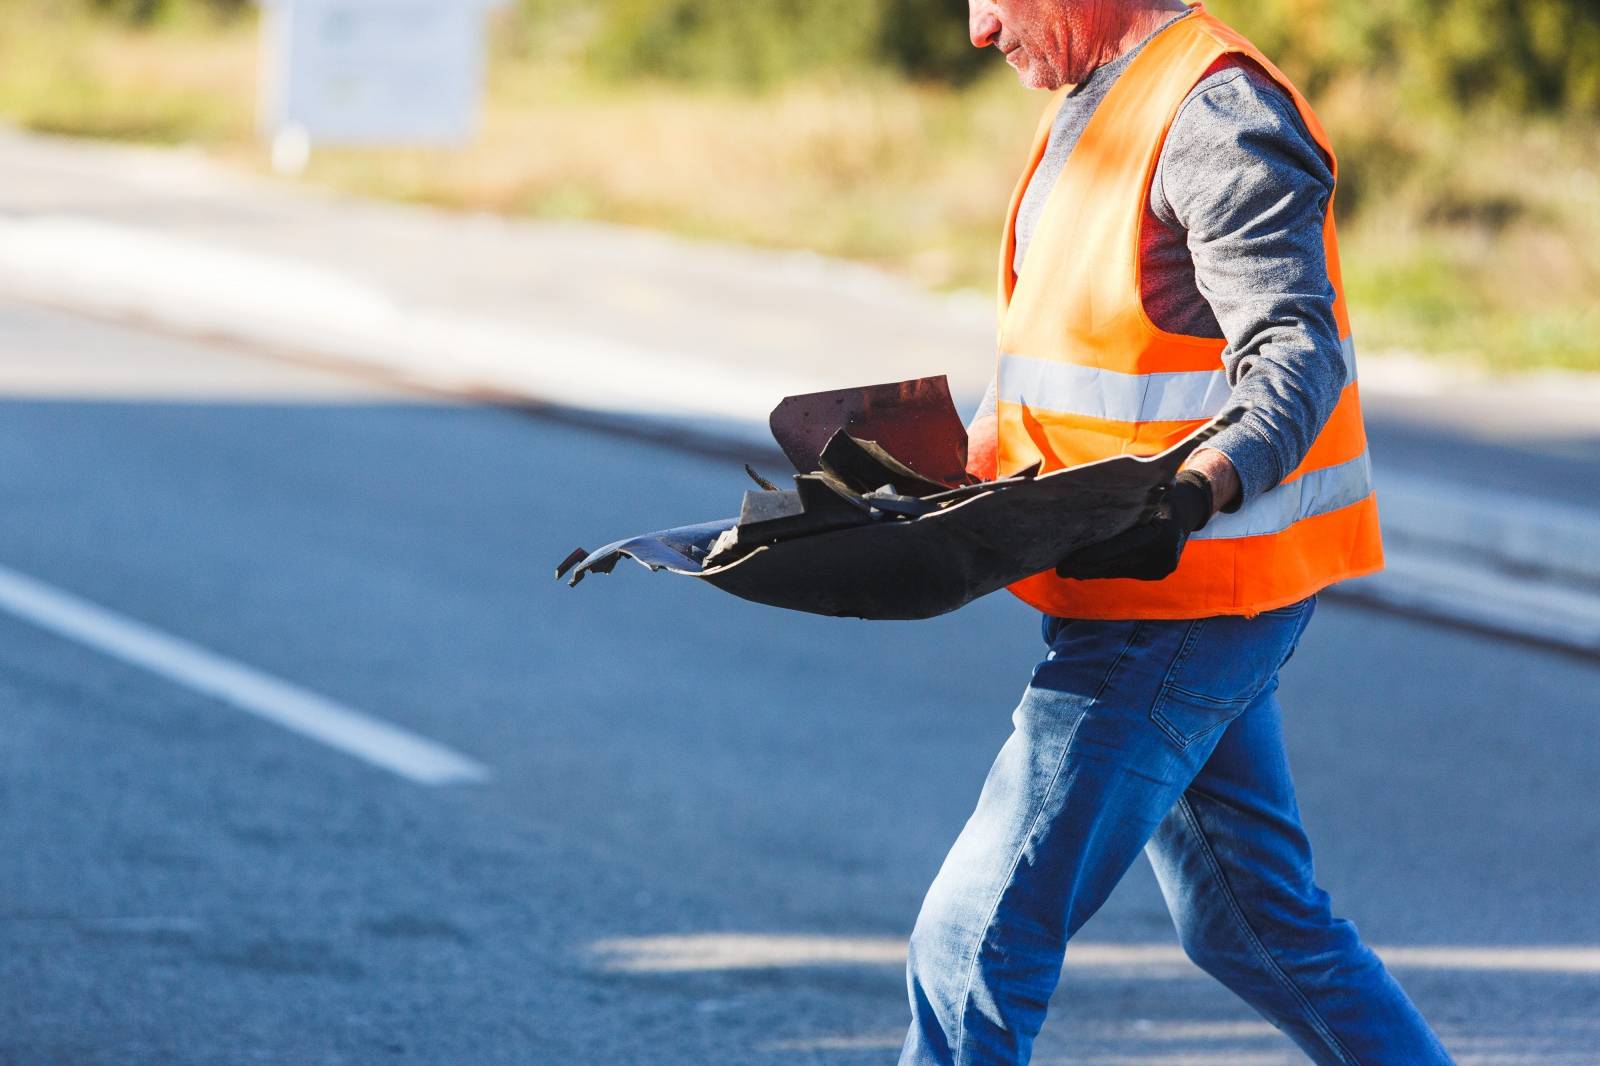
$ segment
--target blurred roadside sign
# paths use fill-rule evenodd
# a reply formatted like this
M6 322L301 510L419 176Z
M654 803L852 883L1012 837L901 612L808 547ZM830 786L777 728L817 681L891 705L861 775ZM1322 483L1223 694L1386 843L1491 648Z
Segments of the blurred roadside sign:
M459 145L469 139L475 127L483 79L486 12L505 0L262 0L263 82L261 100L261 127L274 146L274 162L282 169L298 169L314 144L379 145Z

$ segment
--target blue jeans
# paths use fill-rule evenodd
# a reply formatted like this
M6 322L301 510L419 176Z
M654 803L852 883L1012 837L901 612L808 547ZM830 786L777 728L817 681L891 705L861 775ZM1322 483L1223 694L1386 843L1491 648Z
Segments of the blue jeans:
M1180 621L1109 622L1044 619L1048 650L1013 717L1014 731L990 771L977 806L930 888L911 939L908 980L913 1017L900 1065L1026 1063L1056 986L1069 939L1104 901L1143 848L1152 863L1187 955L1294 1040L1316 1064L1426 1066L1452 1061L1409 999L1349 921L1337 918L1313 877L1311 852L1294 797L1276 697L1279 670L1290 657L1314 609L1314 599L1256 616Z

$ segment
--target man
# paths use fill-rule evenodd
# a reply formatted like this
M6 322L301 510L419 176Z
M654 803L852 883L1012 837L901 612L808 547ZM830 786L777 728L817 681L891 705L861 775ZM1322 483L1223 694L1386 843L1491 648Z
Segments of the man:
M1048 653L1036 669L976 807L929 892L912 937L907 976L913 1015L902 1065L1026 1063L1072 937L1145 849L1189 956L1280 1028L1317 1063L1426 1066L1451 1059L1397 983L1316 885L1289 775L1276 696L1278 674L1307 626L1319 588L1381 567L1382 555L1331 216L1336 164L1326 137L1301 95L1243 38L1205 12L1173 0L969 0L972 44L999 49L1027 86L1057 91L1010 209L1002 255L998 377L972 428L974 474L1007 474L1039 462L1047 470L1122 453L1158 453L1234 401L1252 410L1193 456L1149 521L1012 588L1043 613Z

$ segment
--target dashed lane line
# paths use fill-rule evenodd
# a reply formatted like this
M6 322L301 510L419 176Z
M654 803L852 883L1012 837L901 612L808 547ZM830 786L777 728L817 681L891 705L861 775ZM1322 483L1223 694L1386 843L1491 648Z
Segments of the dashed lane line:
M163 632L0 565L0 608L34 625L165 678L419 784L433 786L486 781L491 774L485 766L449 748Z

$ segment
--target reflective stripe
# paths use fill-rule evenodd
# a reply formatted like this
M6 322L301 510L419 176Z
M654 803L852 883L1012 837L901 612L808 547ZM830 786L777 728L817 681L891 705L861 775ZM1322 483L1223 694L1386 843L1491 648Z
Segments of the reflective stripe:
M1128 374L1087 366L1002 354L999 364L998 399L1032 408L1121 422L1181 421L1209 418L1223 407L1231 390L1222 371Z
M1194 534L1194 539L1232 539L1278 533L1304 518L1327 513L1360 502L1372 492L1370 454L1364 451L1360 456L1341 464L1309 472L1291 482L1284 483L1264 493L1234 514L1216 514L1203 529Z
M1223 409L1232 391L1223 370L1133 374L1002 352L999 362L997 395L1000 401L1047 411L1112 421L1136 423L1209 419ZM1356 378L1354 339L1344 338L1341 343L1346 386Z

